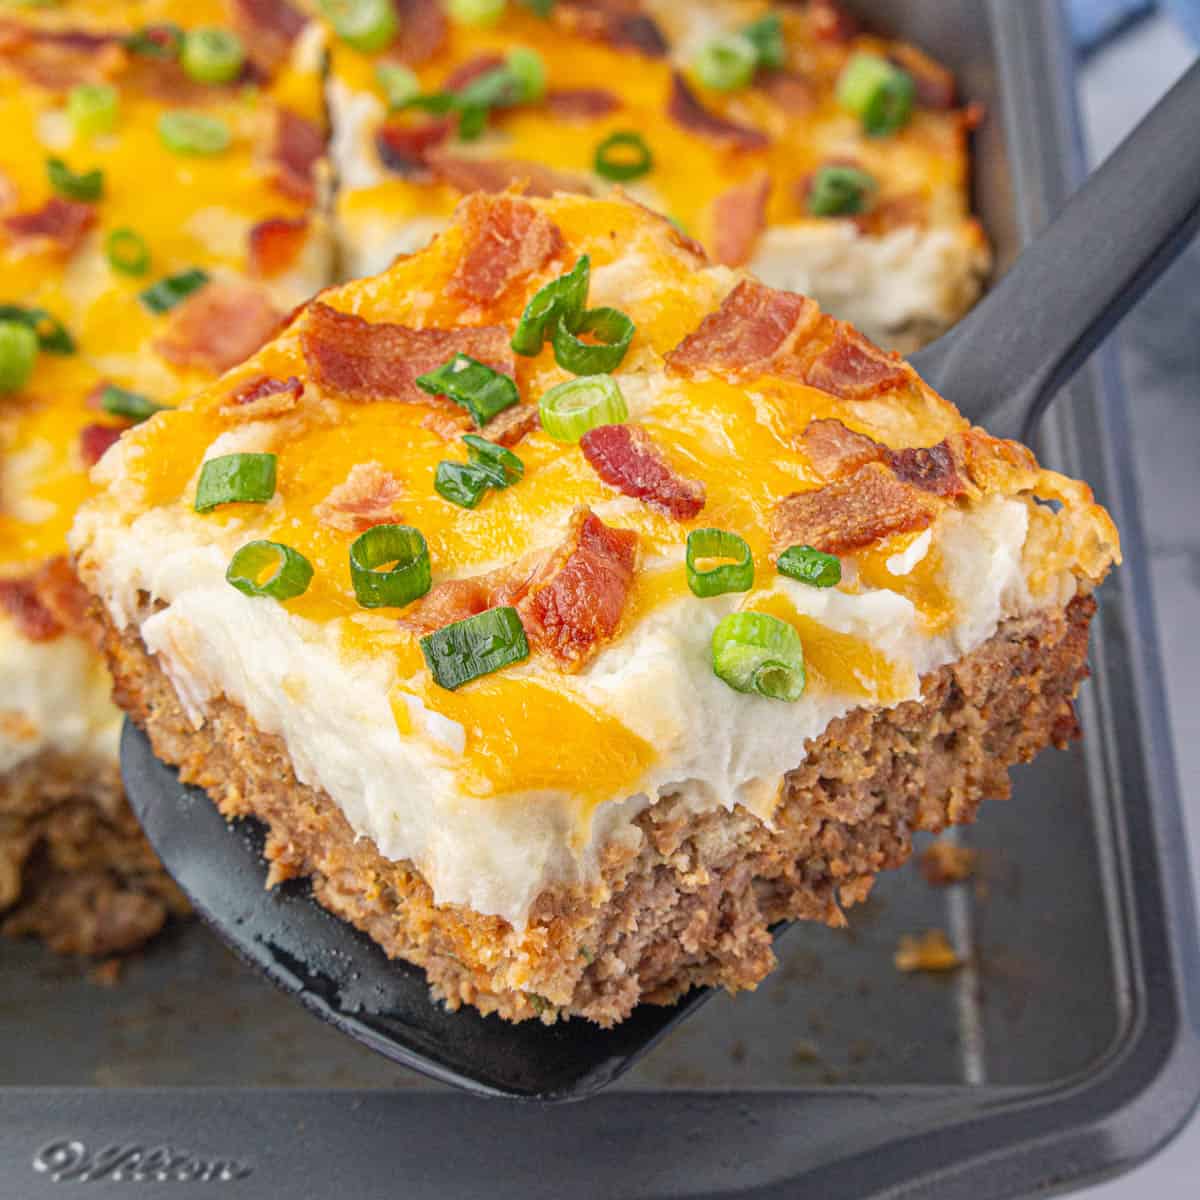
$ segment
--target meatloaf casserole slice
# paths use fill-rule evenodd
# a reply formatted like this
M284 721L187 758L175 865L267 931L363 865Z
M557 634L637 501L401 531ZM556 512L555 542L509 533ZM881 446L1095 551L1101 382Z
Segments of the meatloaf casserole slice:
M333 22L329 100L333 135L331 156L341 182L335 206L348 275L381 271L395 254L416 251L446 222L462 193L499 192L521 179L536 196L561 191L604 194L612 181L622 182L635 198L672 217L721 264L750 267L768 284L805 292L876 339L907 350L953 323L975 299L990 256L970 208L968 136L979 112L959 103L952 74L911 45L869 35L833 0L770 5L763 0L578 0L480 5L477 21L458 19L430 0L410 0L382 10L370 37L355 24Z
M1119 555L1116 531L1085 485L1041 468L1028 449L973 428L904 363L800 297L708 261L669 223L624 198L469 196L434 243L376 277L329 290L298 311L280 336L191 400L130 430L93 472L101 492L83 507L71 537L81 579L95 597L117 699L184 779L202 785L227 817L254 816L268 824L269 882L309 875L320 903L426 971L437 996L515 1020L579 1015L610 1026L641 1001L668 1002L696 984L751 989L773 966L769 925L793 917L839 924L881 871L909 857L912 833L970 820L984 795L1007 795L1006 767L1077 733L1071 700L1083 676L1093 590Z
M119 713L110 700L111 683L82 623L83 595L66 561L66 533L78 505L92 491L88 470L125 428L238 363L275 332L286 312L328 280L329 239L314 205L322 184L322 28L295 13L285 40L260 26L269 6L238 0L198 5L177 0L122 4L69 0L50 7L7 8L0 22L0 464L0 925L10 933L40 935L59 950L101 955L135 947L186 905L156 862L124 801L115 761ZM229 34L241 30L240 52Z

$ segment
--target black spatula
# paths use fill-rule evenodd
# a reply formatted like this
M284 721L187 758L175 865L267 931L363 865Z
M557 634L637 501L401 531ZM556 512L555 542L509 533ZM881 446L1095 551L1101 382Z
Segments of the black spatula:
M422 972L406 964L388 960L374 943L318 906L299 882L266 892L260 830L252 821L230 828L201 790L180 785L173 770L155 759L145 735L127 723L121 747L122 773L131 803L161 859L203 916L244 959L347 1034L399 1063L479 1094L548 1100L580 1098L612 1081L672 1026L706 998L698 991L669 1009L644 1004L625 1022L607 1033L580 1019L547 1028L536 1023L512 1025L467 1009L451 1014L430 1000ZM912 359L923 375L973 419L1004 436L1020 436L1035 420L1051 397L1183 246L1200 221L1200 71L1197 65L1032 244L974 312L947 335Z

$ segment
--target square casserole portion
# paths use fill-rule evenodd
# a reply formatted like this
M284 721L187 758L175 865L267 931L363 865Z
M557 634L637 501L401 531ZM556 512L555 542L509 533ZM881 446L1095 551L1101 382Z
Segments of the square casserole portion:
M624 183L632 196L681 224L719 263L748 267L773 286L802 291L882 344L908 351L950 326L975 301L990 260L986 240L970 208L969 135L980 113L957 97L953 74L909 44L876 36L849 17L836 0L770 6L765 0L620 0L557 0L545 18L514 2L495 23L481 25L452 20L436 0L400 3L394 38L367 51L332 34L329 94L333 163L340 182L335 211L348 276L381 271L396 254L416 251L445 223L462 194L476 190L498 192L521 180L535 196L561 191L603 194L609 183L597 172L596 151L609 137L636 134L653 157ZM916 104L911 120L887 136L872 136L837 102L837 84L848 63L859 54L898 65L914 81ZM707 86L695 65L704 45L762 20L778 21L778 54L742 86L726 91ZM514 55L535 56L545 76L534 94L494 105L482 130L464 133L447 101L479 94ZM863 210L815 215L809 206L813 177L825 167L857 168L875 184ZM407 103L419 91L436 111Z
M71 539L82 581L95 597L119 701L149 733L158 754L206 789L225 814L265 820L271 882L308 874L320 902L426 972L437 995L512 1019L582 1015L607 1026L642 1001L667 1002L695 984L752 988L773 966L768 925L789 917L843 923L842 909L866 897L878 872L908 858L912 832L970 820L983 796L1008 794L1007 767L1077 734L1071 701L1084 674L1092 591L1119 555L1116 531L1085 485L1040 468L1027 448L972 428L905 365L803 298L705 261L671 224L624 199L470 196L433 245L376 277L327 291L299 312L278 339L176 410L158 414L125 436L94 473L102 491L82 509ZM569 379L549 344L532 356L514 355L509 341L531 295L589 256L589 305L620 307L637 325L630 349L612 375L629 413L574 442L555 440L538 419L548 389ZM520 457L524 476L463 509L434 490L438 463L467 461L468 412L413 382L460 351L514 380L520 399L476 431ZM801 642L807 683L787 700L736 690L714 671L715 628L735 613L761 614ZM352 583L349 549L363 531L388 523L420 529L432 564L432 589L404 607L361 607ZM421 640L452 623L501 606L520 619L530 654L451 691L430 675ZM286 544L313 568L306 590L286 600L246 595L225 580L232 555L257 538ZM741 590L701 599L689 586L684 543L700 527L743 537L756 568ZM202 463L233 452L274 455L275 494L197 512L193 506ZM838 557L841 581L819 588L777 570L780 551L799 543Z
M146 405L170 405L245 357L275 332L285 313L328 279L330 238L320 212L323 177L322 28L285 4L271 7L287 19L287 37L256 25L265 9L246 0L216 0L203 6L172 0L120 4L66 0L58 5L4 10L0 33L0 320L35 319L43 343L27 379L8 379L0 401L0 926L10 934L40 936L59 951L103 955L134 948L187 905L156 862L125 802L116 768L120 712L110 701L111 683L82 621L86 599L68 566L66 536L77 506L93 491L89 469ZM238 78L218 86L190 80L163 38L203 25L239 29L249 56ZM170 148L160 124L183 112L227 131L229 145L204 155ZM151 309L141 293L166 278L189 275L205 285ZM92 187L54 185L50 164L57 158L77 176L99 173ZM71 119L82 87L99 107L90 122ZM123 237L125 271L112 265L110 237ZM110 385L123 389L124 416L104 396Z

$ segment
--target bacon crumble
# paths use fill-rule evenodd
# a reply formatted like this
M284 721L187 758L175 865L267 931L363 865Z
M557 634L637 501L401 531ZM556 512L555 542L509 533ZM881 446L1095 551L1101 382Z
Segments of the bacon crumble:
M514 283L525 279L562 250L564 243L560 230L549 218L526 200L512 195L493 197L472 195L460 204L460 219L464 232L464 247L458 263L448 283L448 292L482 304L494 302Z
M673 469L647 431L639 425L627 423L594 427L579 442L585 458L603 481L626 495L633 497L679 520L692 520L703 508L707 497L703 483L680 474Z
M0 609L12 619L19 633L29 641L40 642L52 640L68 631L80 634L88 631L87 614L90 599L64 554L47 560L28 574L13 578L0 578Z
M355 464L344 482L332 489L328 496L314 508L314 514L320 523L340 532L359 533L378 524L395 522L399 518L394 506L403 494L403 485L377 461Z
M679 71L672 73L671 93L668 105L668 114L677 124L690 131L743 150L762 149L769 145L769 138L760 130L729 120L705 108Z
M275 136L271 152L275 184L285 195L304 203L312 203L315 198L317 165L324 154L324 135L318 124L282 106L277 110Z
M118 35L77 30L36 30L12 21L0 20L0 61L31 83L52 92L64 92L79 84L103 83L112 79L125 65L127 58Z
M509 344L510 332L506 326L463 327L451 329L417 329L393 323L372 323L314 300L306 309L299 336L307 364L317 387L348 400L366 402L375 400L430 403L435 399L416 386L415 379L450 360L456 354L462 352L509 376L514 372L514 356Z
M84 465L89 468L96 465L106 452L119 438L126 427L109 425L100 423L91 423L82 428L79 435L79 452Z
M465 193L477 192L490 194L501 193L518 187L528 196L547 198L560 191L588 195L594 190L585 178L529 161L503 158L471 158L445 151L438 145L426 152L425 160L436 178Z
M168 325L154 345L164 359L176 366L198 368L218 373L239 364L260 348L279 329L284 315L274 305L270 297L260 286L235 280L213 280L189 296L170 313Z
M717 262L729 266L742 266L750 259L759 238L766 227L767 204L772 184L770 173L763 169L718 196L713 205L714 248L713 256Z
M13 213L3 218L3 228L12 240L31 249L51 249L65 256L73 254L96 223L96 209L88 204L55 196L48 199L39 209Z
M392 0L399 22L398 36L391 52L395 58L411 66L420 66L432 59L443 47L449 35L449 23L441 0Z
M587 88L551 89L546 93L545 104L554 115L561 119L592 119L610 114L622 107L622 101L616 94L604 88L588 87Z
M307 242L309 225L306 218L275 217L260 221L251 228L248 237L248 260L251 271L260 278L273 278L285 273L296 264Z
M860 399L906 385L909 381L908 371L898 354L884 352L848 325L838 322L833 343L813 360L803 374L804 382L844 399Z
M295 409L304 391L304 383L294 375L283 379L265 376L250 380L234 391L219 408L220 415L240 420L256 420L281 416Z
M293 45L307 23L305 15L286 0L233 0L233 17L235 30L241 35L251 60L257 68L269 76L287 59Z
M451 135L455 124L449 119L430 120L416 125L391 121L382 124L375 130L374 139L377 156L384 167L406 178L424 180L428 179L433 171L429 153L443 144Z

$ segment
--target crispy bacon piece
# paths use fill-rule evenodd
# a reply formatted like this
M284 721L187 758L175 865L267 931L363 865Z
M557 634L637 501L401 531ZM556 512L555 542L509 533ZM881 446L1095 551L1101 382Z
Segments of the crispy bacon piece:
M180 367L195 367L218 373L240 363L260 348L277 331L284 316L261 287L240 281L222 280L210 282L187 298L171 312L167 326L154 347L169 362Z
M608 527L586 508L574 515L568 536L537 572L516 605L532 649L552 655L564 669L579 670L618 629L634 575L637 546L637 532Z
M308 232L308 221L304 218L291 218L275 217L259 222L251 228L248 237L248 260L251 271L261 278L273 278L285 273L296 264L307 242Z
M635 498L679 520L693 519L704 507L706 495L703 483L680 475L670 465L645 428L632 424L597 426L587 432L579 443L585 458L601 479L624 494Z
M120 437L125 428L99 423L93 423L82 427L79 436L79 449L81 459L88 468L94 466L104 454Z
M446 118L414 124L403 124L399 122L386 122L378 127L375 133L375 148L380 161L384 167L404 177L424 180L430 176L431 166L429 159L429 152L444 143L453 131L454 123Z
M288 58L293 44L306 25L307 19L303 13L286 0L233 0L233 17L235 29L242 38L251 61L269 77Z
M514 372L514 357L509 342L511 334L507 326L463 327L452 329L416 329L392 323L372 323L314 300L306 310L300 338L307 364L317 387L349 400L367 402L377 400L428 403L433 399L415 385L415 378L445 363L457 353L463 352L509 376Z
M281 108L277 110L275 134L271 155L274 172L274 183L285 195L305 203L311 203L315 196L315 168L324 153L324 136L320 127L314 122L286 108Z
M669 44L659 25L647 14L631 14L612 22L608 31L607 38L614 47L632 49L647 57L662 58L666 56L669 50Z
M358 533L379 524L397 521L398 515L394 507L404 491L401 483L377 461L355 464L344 482L334 487L327 497L314 508L314 514L320 523L341 532Z
M850 42L860 31L859 21L842 5L841 0L809 0L809 18L813 33L818 39L840 43Z
M623 106L619 97L606 88L549 89L545 97L545 104L554 115L562 119L590 119L608 115Z
M698 241L683 232L675 223L660 212L644 204L618 186L614 188L614 193L627 202L634 205L643 212L656 220L665 230L672 243L677 247L686 251L697 259L696 266L705 266L710 261L706 250Z
M521 403L510 407L493 418L482 432L491 441L510 448L516 445L526 436L541 427L538 405Z
M818 100L816 89L804 75L794 71L780 70L767 73L761 76L760 86L784 112L793 115L805 115L811 113L816 107Z
M801 445L817 471L825 480L830 481L851 473L867 463L882 460L887 448L865 434L851 430L838 419L811 420L800 437Z
M913 228L920 229L928 226L928 201L919 193L911 192L885 198L871 206L867 211L852 218L860 231L871 236L884 236L899 229Z
M533 652L550 654L564 670L578 670L617 632L633 578L637 545L637 533L608 527L586 508L576 512L565 540L540 561L527 560L480 576L440 583L406 612L400 624L421 635L498 605L516 606Z
M670 368L685 374L708 370L755 374L775 369L780 361L786 360L796 343L817 330L821 317L818 306L806 297L770 288L748 278L738 284L726 297L717 311L706 316L699 327L665 356Z
M446 442L455 442L465 433L469 432L475 427L469 412L445 398L429 396L429 401L433 402L432 410L423 417L421 425Z
M441 0L392 0L399 19L399 34L392 51L397 59L412 66L420 66L432 59L443 47L449 32L449 24Z
M501 193L520 185L529 196L549 197L558 192L592 194L591 185L582 177L524 160L496 158L487 159L463 157L436 147L427 152L426 159L436 178L463 192Z
M678 70L672 73L671 93L668 105L668 115L680 126L690 131L743 150L762 149L769 145L769 139L762 131L727 119L705 108Z
M25 576L0 580L0 609L12 619L19 633L29 641L38 642L52 640L66 631L86 634L88 627L86 618L90 597L78 579L65 556L59 555L45 561L42 565Z
M864 548L895 534L922 530L931 524L938 510L938 501L915 487L902 481L883 463L868 463L851 474L813 491L797 493L787 496L776 505L772 519L772 548L776 556L792 544L805 544L830 554L845 554Z
M833 481L853 473L868 462L881 462L887 465L900 481L943 499L955 499L967 494L969 468L956 440L946 439L931 447L892 449L862 433L852 431L837 419L818 419L810 422L801 436L801 444L815 467L825 480Z
M847 324L837 323L833 343L812 362L802 374L806 383L844 399L860 399L906 385L909 381L909 374L898 354L884 352Z
M12 69L29 82L52 92L65 92L77 84L106 82L115 76L126 62L126 54L117 35L74 30L37 30L3 19L0 23L0 63Z
M952 72L915 47L904 43L897 43L889 49L889 58L911 75L916 86L917 101L921 107L937 110L949 110L955 107L957 94L955 78Z
M647 57L662 58L668 53L669 43L656 22L641 10L640 0L560 0L555 9L555 17L571 31L581 36L605 42L613 47L633 50Z
M560 230L548 217L523 198L511 195L490 196L473 194L460 203L465 245L447 286L448 293L482 304L494 302L514 283L525 279L562 250L564 243Z
M442 83L442 90L446 92L459 92L478 79L492 71L504 65L504 57L498 54L489 53L476 55L453 70Z
M714 257L718 263L730 266L742 266L750 259L758 239L766 226L766 210L772 182L769 171L762 169L743 182L727 190L715 199L713 209L714 241Z
M262 376L248 381L232 393L219 409L220 415L240 420L253 420L277 417L295 409L304 391L304 384L295 375L282 379L266 376Z
M10 238L19 244L33 250L50 250L69 257L79 246L96 222L95 208L91 205L54 196L38 209L10 214L3 219L3 227Z

